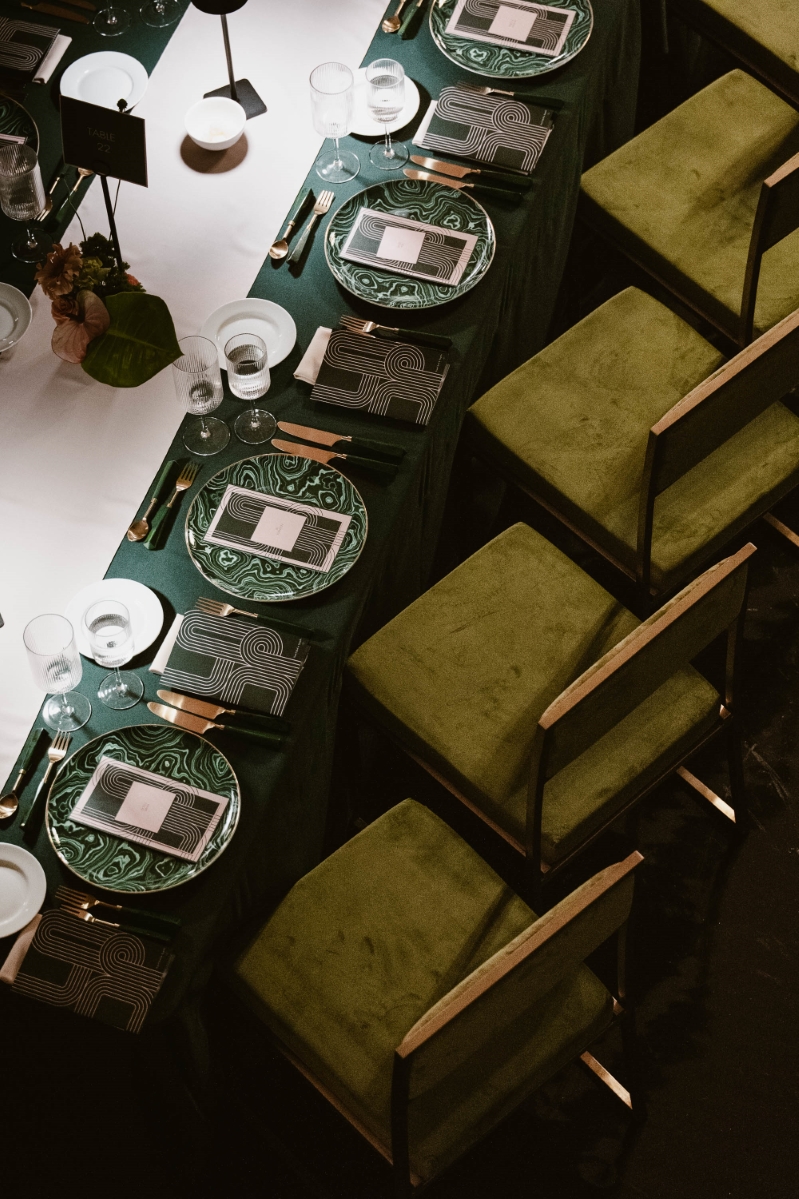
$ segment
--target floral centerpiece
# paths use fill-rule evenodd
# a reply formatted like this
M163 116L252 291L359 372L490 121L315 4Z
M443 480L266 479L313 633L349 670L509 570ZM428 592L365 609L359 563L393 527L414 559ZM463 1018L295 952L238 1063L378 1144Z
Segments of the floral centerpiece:
M81 242L80 246L56 244L37 269L35 278L51 302L51 311L56 324L51 343L54 353L65 361L81 365L93 377L112 386L138 386L180 356L172 318L166 305L159 297L148 295L140 282L128 272L128 264L117 262L111 242L101 234L96 233Z

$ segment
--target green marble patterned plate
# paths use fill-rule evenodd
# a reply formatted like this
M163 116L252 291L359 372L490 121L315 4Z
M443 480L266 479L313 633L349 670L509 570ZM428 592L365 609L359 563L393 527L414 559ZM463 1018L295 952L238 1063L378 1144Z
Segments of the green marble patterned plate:
M576 56L585 46L593 29L593 14L590 0L541 0L552 7L573 8L577 13L567 37L563 52L556 58L466 39L444 33L458 0L445 0L441 8L436 1L430 7L429 19L432 38L444 55L459 67L484 77L502 79L518 79L534 77L559 68Z
M491 221L484 209L470 196L439 184L401 178L373 185L346 200L334 214L328 226L325 239L325 252L330 270L341 285L353 294L378 306L394 309L422 310L449 302L466 293L480 281L491 264L496 246L495 232ZM459 283L453 286L407 277L342 259L341 250L361 208L369 208L476 235L477 241L471 258Z
M219 857L233 836L239 819L240 795L237 779L226 757L206 739L185 731L160 725L143 724L114 730L85 744L63 763L55 778L47 801L46 826L51 843L60 860L81 879L94 886L119 893L149 893L170 889L197 876ZM69 815L103 755L230 798L221 820L198 862L191 862L68 820Z
M23 137L33 150L38 152L39 142L38 129L33 119L24 107L12 98L0 93L0 134L6 134ZM0 139L0 145L7 144Z
M219 471L198 492L186 516L185 533L189 554L201 574L223 592L237 597L266 602L289 601L314 595L338 581L357 561L367 536L367 512L360 494L348 479L336 469L291 455L272 453L241 460ZM239 486L347 514L352 518L330 569L324 572L260 557L246 552L204 542L205 534L229 485Z

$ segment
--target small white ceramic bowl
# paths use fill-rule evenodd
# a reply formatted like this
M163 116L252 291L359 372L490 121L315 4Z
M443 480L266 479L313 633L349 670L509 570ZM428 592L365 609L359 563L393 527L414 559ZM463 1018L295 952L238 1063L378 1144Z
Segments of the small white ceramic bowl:
M185 118L185 128L191 139L199 146L207 150L220 151L230 148L240 139L246 124L246 114L242 106L231 99L224 97L207 97L194 104L187 112Z
M9 284L0 282L0 353L10 348L19 342L26 332L31 322L32 316L32 311L30 303L26 296L16 288Z

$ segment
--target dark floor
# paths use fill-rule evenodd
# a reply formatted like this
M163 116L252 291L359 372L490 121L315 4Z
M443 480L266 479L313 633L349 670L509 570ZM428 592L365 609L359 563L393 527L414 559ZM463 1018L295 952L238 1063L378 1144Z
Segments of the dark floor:
M638 874L630 983L637 1006L648 1119L635 1144L626 1143L627 1119L618 1102L577 1066L565 1071L429 1191L431 1199L580 1199L601 1189L622 1199L779 1199L796 1194L799 950L799 756L796 733L799 708L799 554L763 524L752 535L760 550L754 560L743 671L749 826L739 832L679 784L662 786L620 832L597 847L597 859L616 860L633 844L646 855ZM211 1084L198 1111L181 1078L179 1041L173 1032L133 1039L33 1004L0 1002L3 1031L0 1047L0 1194L11 1199L44 1195L224 1199L390 1199L388 1168L309 1086L267 1048L254 1019L238 1005L219 978L210 987L206 1009L212 1052ZM498 864L513 869L473 820L416 767L386 747L372 743L372 791L383 809L408 795L432 804ZM718 59L686 44L666 71L658 55L655 29L646 26L647 63L639 124L647 124L724 66ZM557 325L563 328L634 278L626 267L585 236L579 236L568 271ZM470 478L483 539L520 515L487 478L474 470ZM727 784L721 758L712 750L694 769L723 795ZM612 1068L619 1050L610 1036L599 1054ZM331 830L332 843L351 831L343 817ZM453 525L448 544L471 549ZM786 518L799 528L799 498ZM594 572L598 565L582 554L581 563Z

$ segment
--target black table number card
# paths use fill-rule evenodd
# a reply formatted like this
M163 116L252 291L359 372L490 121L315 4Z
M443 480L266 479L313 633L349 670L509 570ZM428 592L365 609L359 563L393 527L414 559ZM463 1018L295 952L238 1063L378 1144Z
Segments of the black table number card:
M67 164L88 169L99 175L115 178L144 186L148 186L145 129L145 121L128 113L123 113L68 97L61 96L61 122L64 159Z

